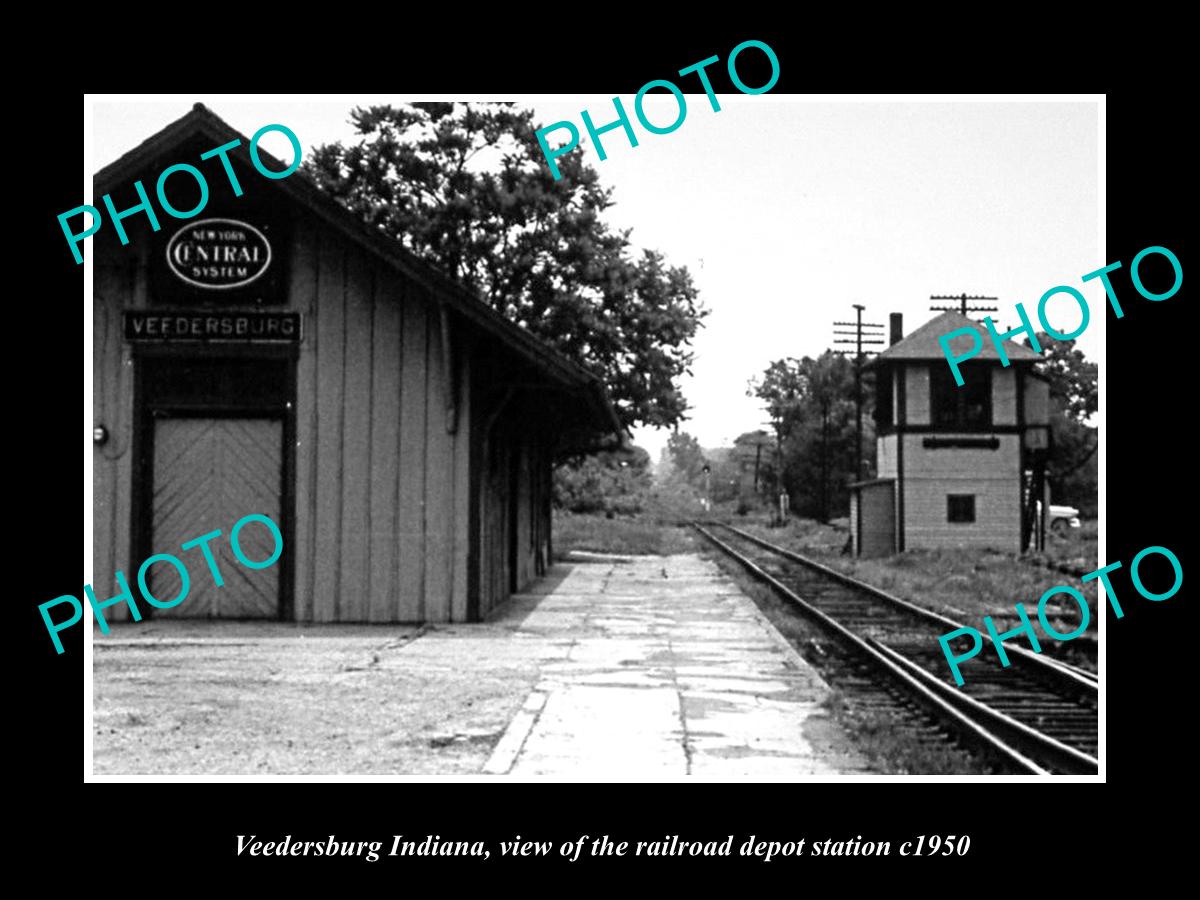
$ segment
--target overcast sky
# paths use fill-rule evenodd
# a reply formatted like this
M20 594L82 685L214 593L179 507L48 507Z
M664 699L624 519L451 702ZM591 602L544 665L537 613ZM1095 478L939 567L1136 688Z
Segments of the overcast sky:
M818 354L832 345L832 321L853 319L852 303L865 303L867 320L886 324L888 312L902 312L906 334L931 318L929 294L979 294L999 297L998 324L1018 325L1013 304L1022 301L1036 323L1036 301L1053 285L1072 285L1088 296L1094 315L1079 347L1099 362L1103 346L1103 287L1079 278L1105 264L1099 233L1097 102L895 102L719 95L720 113L701 95L689 95L687 120L671 135L651 135L638 128L640 146L631 149L620 130L604 135L608 160L600 161L590 145L582 151L616 195L610 223L632 229L634 246L659 249L671 263L687 265L710 313L695 343L694 373L681 384L692 408L686 428L706 447L720 446L766 422L756 400L746 396L747 382L775 358ZM292 128L305 147L354 137L347 115L353 105L433 98L427 96L247 97L226 95L95 98L89 175L182 115L198 100L246 135L276 121ZM544 124L569 118L581 128L579 110L588 109L597 126L612 120L610 96L535 97L523 101ZM1080 321L1073 301L1059 297L1049 305L1049 320L1061 331L1072 331ZM645 105L650 121L667 124L676 116L675 101L667 94ZM633 436L656 459L668 433L638 429ZM292 158L286 139L273 133L263 147L283 159ZM632 116L632 97L621 98Z

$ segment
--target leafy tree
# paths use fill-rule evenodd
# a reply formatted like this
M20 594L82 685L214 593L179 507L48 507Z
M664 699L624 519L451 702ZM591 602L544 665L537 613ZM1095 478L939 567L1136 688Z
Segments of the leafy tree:
M554 501L557 506L576 512L591 512L598 511L631 513L641 511L645 494L651 486L649 454L642 448L634 446L625 450L607 451L589 455L571 461L556 468L554 480Z
M807 375L800 360L790 357L769 363L761 379L751 379L747 392L748 396L754 396L762 400L777 436L781 440L787 437L796 423L800 412L800 400L808 390Z
M709 484L711 500L717 504L735 500L742 496L744 487L747 496L752 495L752 480L747 483L741 459L734 447L708 451L711 471ZM752 462L749 479L752 479Z
M1074 340L1057 340L1044 333L1039 333L1037 337L1042 350L1042 359L1038 371L1049 379L1051 396L1059 403L1064 415L1081 424L1098 410L1098 366L1089 360L1076 348Z
M676 430L668 437L666 450L672 465L672 478L699 488L703 482L703 468L706 463L705 454L696 438L686 432Z
M360 138L353 144L332 143L317 148L304 164L308 175L346 207L475 291L496 309L575 360L594 368L605 378L623 425L674 426L688 409L676 382L691 363L690 342L707 311L700 305L687 268L670 266L659 253L647 249L635 256L628 230L613 231L600 218L614 201L580 153L560 157L561 180L555 181L544 163L531 111L500 103L479 105L436 102L354 109L350 116Z
M1039 371L1048 378L1051 402L1050 426L1053 448L1048 461L1047 472L1053 501L1077 505L1088 515L1094 514L1097 506L1098 465L1096 455L1098 448L1098 429L1087 425L1087 421L1098 409L1098 367L1076 349L1074 340L1060 341L1040 332L1036 337L1043 351Z
M735 455L738 461L740 470L744 473L750 473L743 477L752 491L757 486L759 492L762 493L764 466L768 465L774 450L774 440L768 432L761 429L739 435L734 441ZM757 485L755 477L757 469Z
M826 521L848 509L848 492L846 485L852 478L855 432L854 380L852 364L843 356L827 351L818 357L790 358L771 362L760 380L752 380L748 392L763 401L781 445L782 469L777 475L797 512Z

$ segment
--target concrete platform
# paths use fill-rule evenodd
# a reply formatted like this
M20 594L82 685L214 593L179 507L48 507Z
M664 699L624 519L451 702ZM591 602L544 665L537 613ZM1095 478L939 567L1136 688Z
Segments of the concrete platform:
M165 619L115 625L109 636L93 635L93 769L96 775L316 775L657 780L688 777L786 779L856 770L863 766L819 705L828 689L715 565L693 555L596 559L557 566L527 594L517 596L486 624L421 626L312 624Z
M816 672L801 659L743 593L714 564L693 554L667 557L623 557L579 563L546 593L518 595L490 623L511 630L513 638L541 645L539 678L483 769L497 775L586 779L654 779L686 777L782 779L837 774L866 768L819 705L829 691Z

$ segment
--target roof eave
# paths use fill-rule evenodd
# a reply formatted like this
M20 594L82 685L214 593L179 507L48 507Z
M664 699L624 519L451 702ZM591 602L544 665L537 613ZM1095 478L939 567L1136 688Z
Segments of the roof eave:
M395 239L364 224L301 172L297 172L274 183L277 188L313 212L330 225L435 294L446 298L455 312L493 334L513 350L541 367L546 373L564 385L603 384L595 373L566 358L502 315L467 288L406 249ZM220 145L236 139L241 143L229 154L252 166L246 137L226 123L204 105L197 103L189 113L167 126L96 173L94 180L96 194L101 194L118 185L124 176L133 174L165 149L190 134L200 132L213 138ZM259 156L269 167L279 170L286 168L284 163L260 148Z

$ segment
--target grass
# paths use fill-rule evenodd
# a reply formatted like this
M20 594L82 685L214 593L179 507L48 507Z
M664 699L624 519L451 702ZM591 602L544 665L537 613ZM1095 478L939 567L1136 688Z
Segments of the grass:
M575 513L558 509L554 510L553 529L555 555L561 558L573 550L634 555L665 555L695 552L698 546L694 532L686 524L705 515L698 492L684 486L666 486L651 490L642 499L642 510L634 514L615 513L610 519L603 513Z
M1029 558L1054 566L1060 566L1089 573L1098 567L1098 520L1082 520L1080 528L1067 529L1059 533L1051 531L1047 533L1045 549L1042 554L1034 554Z
M953 743L938 744L921 741L896 726L894 717L848 703L840 691L834 690L823 703L833 719L845 731L857 750L866 758L872 769L883 774L906 775L934 774L939 775L980 774L988 771L986 762Z
M885 591L982 630L981 617L991 615L1000 631L1019 625L1014 603L1020 601L1035 624L1038 601L1048 588L1068 584L1083 594L1093 614L1087 632L1075 641L1062 642L1039 636L1043 652L1095 671L1094 652L1098 621L1096 580L1083 585L1078 578L1044 566L1055 558L1025 557L999 551L962 549L914 550L886 557L859 559L841 553L847 533L817 523L796 521L783 528L771 528L762 520L733 523L759 537L795 551ZM1079 623L1079 609L1069 595L1059 594L1047 602L1047 618L1059 633L1073 632ZM1052 545L1070 551L1087 545L1087 532L1095 534L1094 527L1072 530L1079 533Z
M629 555L665 555L694 552L696 544L691 532L682 526L668 525L648 520L641 515L627 516L617 515L610 519L601 514L583 514L555 511L553 526L555 555L561 558L574 550Z
M1084 585L1062 574L1039 567L1013 553L989 550L959 549L913 550L880 558L856 558L840 553L847 535L813 523L795 523L786 528L771 528L758 524L742 525L743 529L772 542L804 554L822 563L891 593L955 618L1006 615L1013 615L1013 603L1021 601L1033 612L1043 592L1054 586L1069 583L1078 589L1094 604L1096 593L1094 581ZM1061 606L1064 611L1075 612L1075 605L1069 599Z

